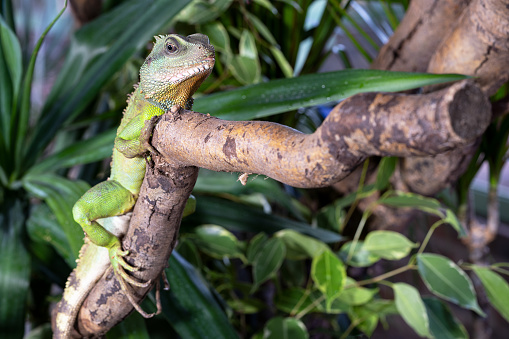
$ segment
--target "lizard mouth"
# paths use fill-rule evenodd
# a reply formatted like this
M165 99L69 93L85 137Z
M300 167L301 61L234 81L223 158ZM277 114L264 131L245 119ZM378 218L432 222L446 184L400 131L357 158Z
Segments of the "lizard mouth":
M169 78L168 81L173 84L182 82L190 78L203 73L210 73L213 67L216 59L212 56L204 59L199 63L189 66L185 69Z

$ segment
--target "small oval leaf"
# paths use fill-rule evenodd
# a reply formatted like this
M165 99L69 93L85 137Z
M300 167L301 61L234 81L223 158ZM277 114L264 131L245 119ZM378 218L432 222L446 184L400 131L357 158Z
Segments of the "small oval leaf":
M203 225L195 228L195 233L198 237L199 247L201 251L215 258L221 259L224 257L241 257L241 253L239 247L237 238L230 232L221 226L213 225Z
M325 251L329 250L329 247L324 243L318 240L308 236L299 233L293 230L287 229L278 232L273 236L280 238L285 244L287 250L286 254L288 258L293 259L313 258L319 255Z
M265 242L256 256L253 263L253 276L254 282L252 291L254 290L261 284L275 274L280 267L284 259L285 253L286 252L284 243L279 238L273 238Z
M487 268L477 266L473 266L474 271L481 281L483 285L489 300L495 309L509 322L509 286L506 280L504 280L501 276Z
M388 260L398 260L407 256L410 252L412 248L416 247L416 244L407 239L407 238L399 233L391 231L372 231L367 235L363 245L363 249L375 255Z
M284 338L301 339L305 339L310 338L306 328L302 322L294 318L289 318L275 317L270 320L265 326L263 333L263 339L279 339Z
M333 301L341 294L346 278L346 271L344 265L335 254L328 250L313 258L311 270L311 276L317 288L325 295L327 303L327 309L329 309Z
M478 313L479 315L484 316L483 312L478 305L475 292L471 281L464 271L459 268L456 264L447 258L436 254L425 253L417 255L417 260L418 270L422 279L431 292L438 296L461 306L465 308L470 309Z
M418 334L424 337L431 338L431 334L429 328L429 321L425 306L417 289L405 283L397 283L393 284L393 288L395 296L395 302L398 312L409 326Z

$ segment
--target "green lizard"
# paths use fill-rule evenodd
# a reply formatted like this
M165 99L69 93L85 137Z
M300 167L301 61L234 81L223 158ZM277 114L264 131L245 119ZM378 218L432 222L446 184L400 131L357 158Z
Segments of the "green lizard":
M142 312L138 305L132 299L126 283L141 287L147 287L151 281L139 282L125 272L140 269L129 264L123 259L129 252L122 249L119 237L126 233L130 218L120 217L132 210L136 202L145 173L146 163L144 156L148 151L154 151L148 142L153 125L152 119L175 107L191 109L193 102L192 96L211 72L215 62L214 48L209 42L208 37L202 34L195 34L185 37L173 34L165 36L155 36L156 41L152 51L146 59L140 70L140 82L129 98L127 107L118 130L112 157L111 174L109 180L99 183L84 194L73 207L73 216L83 229L88 239L81 250L78 265L69 278L63 297L57 308L55 322L55 337L66 338L71 336L77 314L89 291L107 269L110 263L123 291L137 310Z

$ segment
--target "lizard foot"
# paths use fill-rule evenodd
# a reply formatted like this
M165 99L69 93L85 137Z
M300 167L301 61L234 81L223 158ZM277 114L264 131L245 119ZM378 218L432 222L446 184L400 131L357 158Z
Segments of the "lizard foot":
M159 155L160 154L150 143L153 131L156 125L159 121L161 117L159 116L155 116L150 119L146 121L144 126L141 131L140 138L143 148L151 153Z
M128 284L143 288L147 287L151 284L151 280L144 282L139 282L127 274L125 270L132 272L138 271L140 269L127 263L124 258L130 251L122 250L119 242L109 249L111 264L116 277L121 286L122 291L132 305L143 317L150 318L161 312L159 306L156 313L146 313L139 304L133 297L134 294L131 290Z

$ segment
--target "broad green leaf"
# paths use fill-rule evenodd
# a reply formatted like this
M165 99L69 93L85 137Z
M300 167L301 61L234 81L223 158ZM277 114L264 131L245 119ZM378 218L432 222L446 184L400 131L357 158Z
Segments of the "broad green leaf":
M435 254L425 253L417 255L417 262L419 274L431 292L440 297L466 308L474 311L484 317L484 313L480 308L477 302L475 291L469 277L453 262L448 258Z
M363 307L353 307L349 315L352 321L359 322L356 328L357 328L364 333L370 338L377 325L379 320L379 315L376 313L370 311L370 310Z
M203 225L196 228L194 233L198 236L200 250L215 258L221 259L225 257L233 258L237 258L242 256L237 238L230 232L221 226L213 225Z
M239 54L242 56L252 59L257 59L258 57L258 52L254 37L252 33L248 30L246 29L242 31L242 32L239 43Z
M198 269L202 267L202 262L199 251L195 243L188 237L180 237L179 240L177 250L182 257L192 265Z
M263 339L280 339L284 338L301 339L306 339L310 337L305 326L300 320L293 318L289 318L275 317L267 322L263 331Z
M399 158L393 157L384 157L380 162L378 168L377 179L376 177L375 187L377 190L381 190L385 189L389 185L390 179L396 167Z
M11 335L12 338L19 338L23 337L25 325L27 301L29 294L30 272L30 255L23 243L23 228L25 220L25 210L21 201L17 200L15 201L8 201L0 206L0 314L0 333Z
M209 288L194 267L185 261L177 252L173 252L169 262L169 268L166 272L171 288L169 292L161 293L162 309L162 316L175 330L181 338L238 338L238 335L219 304L216 298L211 292ZM150 294L150 299L155 307L155 298L153 294Z
M409 326L419 335L423 337L431 338L431 335L429 327L429 321L425 306L417 289L412 286L405 283L397 283L393 284L393 288L395 296L395 302L398 312Z
M372 300L374 296L378 293L378 289L370 289L362 287L352 286L343 289L343 290L339 296L339 300L349 305L356 306L364 304ZM345 285L351 285L355 284L355 280L348 277L347 276Z
M398 192L398 195L389 196L378 200L379 203L391 206L400 208L405 207L416 208L426 212L434 214L441 217L445 217L441 211L442 206L439 201L435 199L422 196L414 193Z
M381 259L379 256L372 253L364 249L364 241L358 241L355 245L353 241L349 241L342 246L340 250L339 255L348 265L356 267L367 267L372 265ZM352 246L355 246L352 255L350 259L348 259L349 254Z
M276 274L282 263L283 262L286 250L283 241L277 238L272 238L265 242L261 247L253 262L253 290L254 290L265 281Z
M231 62L231 68L232 73L237 80L243 84L251 84L259 82L260 76L260 67L259 63L257 59L253 59L249 57L240 55L235 55ZM196 112L198 110L195 108Z
M196 212L182 220L182 226L198 226L205 223L210 223L220 225L229 229L246 231L258 233L263 232L270 234L274 233L282 229L292 229L298 232L311 236L327 243L336 242L340 241L344 238L336 233L329 231L312 227L305 223L273 215L268 215L257 209L250 206L238 204L221 198L206 196L197 196L197 203Z
M256 235L251 239L247 248L246 255L248 262L249 263L253 263L256 257L260 251L265 242L267 241L268 237L265 233L259 233Z
M455 318L447 306L439 300L434 298L422 298L426 308L429 320L431 333L432 333L433 337L443 339L458 339L463 338L467 339L469 336L462 324Z
M367 235L363 245L363 250L367 251L381 258L389 260L398 260L404 258L410 253L411 249L416 247L417 245L409 240L404 236L399 233L391 231L372 231Z
M506 280L496 273L492 271L488 268L477 266L473 266L474 271L481 281L486 292L487 297L494 308L509 322L509 286Z
M196 99L193 109L198 112L207 113L227 120L246 120L264 117L300 108L328 103L344 99L352 95L363 92L382 91L388 92L404 90L439 83L464 79L466 77L461 75L442 74L438 75L432 74L395 72L373 70L345 70L334 72L310 74L293 78L273 80L266 82L206 96Z
M313 258L319 255L325 251L329 251L329 247L324 243L320 241L292 230L287 229L278 232L273 236L280 239L284 242L286 249L286 256L290 259L296 259Z
M229 35L223 24L220 22L212 22L206 25L205 25L203 29L203 33L209 37L210 42L214 47L218 51L227 52L231 51Z
M329 250L323 252L318 256L314 257L312 261L311 272L311 276L317 288L325 295L327 303L327 310L330 309L330 306L335 299L342 293L346 278L346 271L344 265L335 254Z

